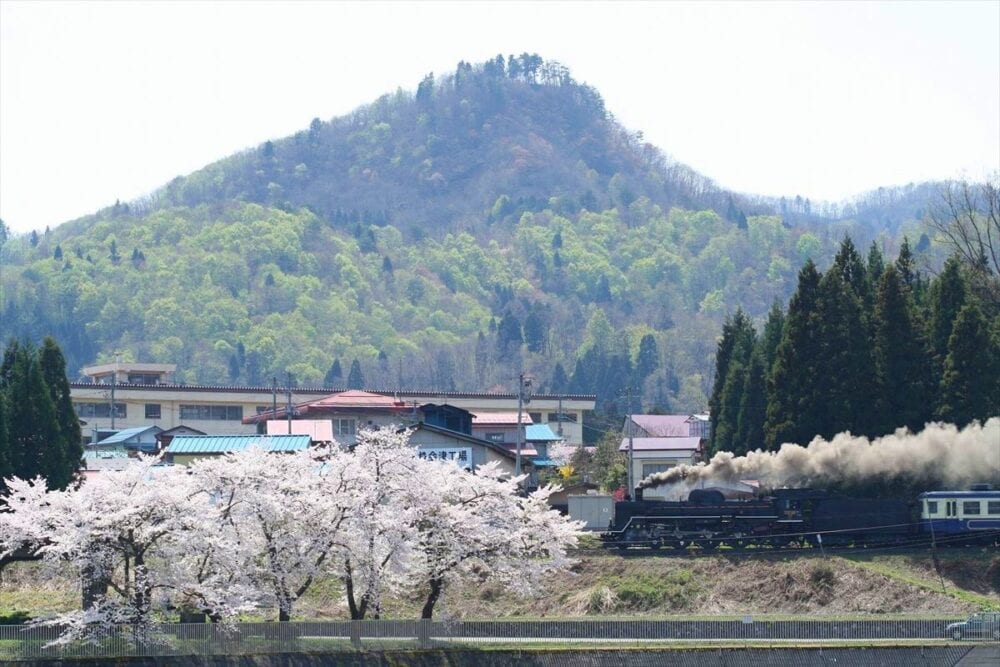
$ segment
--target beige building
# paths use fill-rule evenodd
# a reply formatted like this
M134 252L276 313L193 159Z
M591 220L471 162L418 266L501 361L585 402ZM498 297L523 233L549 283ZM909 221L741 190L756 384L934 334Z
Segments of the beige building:
M281 389L275 395L271 387L182 385L171 381L175 365L122 363L84 368L84 381L70 383L72 400L79 416L84 421L83 432L88 439L98 431L116 430L153 425L168 429L183 425L211 435L257 433L257 425L243 420L272 410L272 403L280 410L290 401ZM594 409L595 397L591 395L534 395L525 410L535 424L548 424L553 432L562 434L569 443L582 444L583 411ZM475 413L511 413L517 410L517 394L458 392L376 391L400 404L403 413L426 403L448 404ZM296 388L290 393L292 406L314 401L331 394L331 389ZM335 424L334 436L348 435L350 424Z

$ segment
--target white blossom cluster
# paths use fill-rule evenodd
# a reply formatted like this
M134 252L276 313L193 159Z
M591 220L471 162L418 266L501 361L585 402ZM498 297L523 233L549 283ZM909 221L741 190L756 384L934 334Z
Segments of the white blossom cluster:
M444 590L456 580L497 581L520 593L536 592L550 573L570 565L566 550L576 544L581 526L548 507L547 498L558 487L545 487L525 496L519 489L523 478L504 477L497 464L486 464L470 474L451 462L421 459L407 432L385 429L360 432L352 452L336 445L286 454L267 453L258 449L195 461L189 466L166 466L156 457L139 457L121 471L107 472L67 491L47 491L44 479L7 481L6 507L0 513L0 556L31 549L52 567L71 567L80 580L82 609L50 620L62 627L64 640L85 639L112 624L129 624L141 631L180 611L202 613L219 622L233 621L243 614L276 609L279 620L290 620L295 604L318 578L338 578L352 618L378 617L386 596L419 596L423 601L422 617L430 618Z

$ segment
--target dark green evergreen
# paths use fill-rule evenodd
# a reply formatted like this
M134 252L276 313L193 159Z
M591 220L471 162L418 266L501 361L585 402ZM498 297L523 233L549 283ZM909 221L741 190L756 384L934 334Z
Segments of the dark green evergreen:
M365 379L361 369L359 360L355 359L352 362L347 381L347 389L363 389L365 384Z
M16 346L9 382L6 387L10 464L12 475L25 479L31 479L38 476L55 479L64 477L67 464L64 451L59 447L61 436L56 411L44 379L38 357L33 346L25 342Z
M0 492L4 491L4 485L3 480L9 478L12 474L12 469L10 463L10 444L8 424L8 412L6 395L4 391L0 390Z
M343 380L343 375L341 365L339 358L335 358L324 378L324 387L329 388L338 386Z
M885 271L880 282L874 312L874 339L873 350L875 377L877 385L879 418L875 430L875 434L887 434L902 426L919 431L933 415L933 389L929 347L916 311L910 291L896 267L890 266Z
M83 441L79 419L73 407L66 371L66 363L61 350L53 338L46 337L39 352L39 361L43 377L55 411L59 437L53 448L61 450L57 459L62 465L52 464L48 478L50 488L64 489L76 479L83 456Z
M835 257L832 269L839 273L844 282L852 289L856 297L864 304L871 304L871 287L869 283L865 264L849 236L845 236Z
M764 448L764 427L768 398L766 384L766 363L762 345L758 345L751 357L750 365L745 374L745 383L740 397L736 431L733 442L732 451L737 454L744 454L750 451Z
M725 450L721 445L720 439L727 433L731 434L735 429L736 412L734 411L728 416L734 421L721 427L723 436L719 436L722 413L722 396L725 384L728 378L729 368L734 361L747 365L757 335L750 319L741 309L737 309L735 315L727 319L723 326L722 335L717 346L715 375L712 392L709 401L711 440L709 447L709 453Z
M764 328L760 343L763 355L763 359L765 374L769 374L775 358L777 349L781 339L785 320L785 313L779 302L775 300L769 313Z
M726 378L720 397L718 427L713 433L711 454L721 451L734 451L741 400L747 381L747 368L740 359L733 359L728 368Z
M853 289L844 279L841 271L831 270L824 275L819 284L818 311L818 356L815 363L815 383L822 398L817 407L819 411L815 415L817 434L829 439L838 432L849 430L854 433L870 433L876 422L874 402L875 396L872 386L870 343L861 300Z
M873 292L880 279L885 267L884 257L876 242L872 241L867 257L867 263L866 272Z
M635 366L636 374L640 383L642 382L658 369L660 364L658 348L655 337L651 334L645 334L641 340Z
M997 394L1000 381L997 365L997 350L990 336L985 318L976 304L966 304L958 314L948 343L941 386L937 416L942 420L962 426L974 420L983 420L994 415L993 399Z
M955 321L967 300L967 291L959 260L954 256L947 260L943 269L929 289L930 312L929 335L939 373L943 372L943 366Z
M817 364L820 354L818 332L820 327L818 306L820 274L810 259L799 272L797 290L790 301L781 339L768 383L769 399L765 424L765 443L768 449L775 449L785 442L808 443L819 431L817 416L823 412L823 400L817 381Z

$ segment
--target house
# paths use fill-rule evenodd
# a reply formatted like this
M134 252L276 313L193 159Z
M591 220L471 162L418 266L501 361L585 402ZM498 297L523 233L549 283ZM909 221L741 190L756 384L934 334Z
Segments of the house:
M533 424L531 416L525 412L521 414L519 427L518 412L473 412L471 430L473 435L494 443L506 445L513 449L516 445L520 436L521 428L529 426ZM522 447L522 454L524 454L527 447ZM532 449L532 456L537 453ZM526 441L522 441L522 445L526 445Z
M103 431L153 424L168 430L183 424L209 434L256 433L259 423L249 417L259 414L268 414L270 419L281 419L289 399L284 391L274 386L192 385L175 382L176 368L170 364L145 364L129 362L84 368L84 378L70 384L71 399L79 417L87 421L89 429ZM489 392L452 392L408 390L373 392L413 410L415 406L443 403L477 413L502 413L517 412L518 395L500 390ZM547 424L570 443L582 444L583 413L595 409L594 395L536 394L531 397L531 412L527 413L534 424ZM298 387L290 390L291 403L297 406L332 395L331 390L317 387Z
M415 406L407 404L391 396L359 390L348 390L291 406L291 422L304 418L310 420L324 420L331 424L332 438L341 444L350 445L355 443L357 429L365 427L385 427L399 424L407 417L415 417ZM274 410L267 410L242 420L243 424L255 424L260 432L264 432L269 421L285 420L287 430L288 406L281 406ZM280 426L274 427L280 431Z
M203 435L181 435L174 437L164 453L165 462L180 465L186 465L197 459L234 453L256 447L269 452L292 452L307 449L311 444L309 435L235 435L225 436Z
M153 425L121 430L95 443L88 445L88 449L96 451L122 448L129 452L140 452L148 454L154 454L158 452L157 436L164 431L160 427Z
M266 434L271 435L293 434L298 435L309 435L313 443L331 443L335 441L333 433L333 421L320 419L288 419L284 420L266 420Z
M686 437L632 437L632 467L633 479L636 484L650 475L667 470L681 464L694 464L702 459L704 440L695 436ZM644 498L649 499L666 497L655 488L651 488L644 493ZM619 451L628 453L629 449L629 438L622 438Z
M556 435L547 424L533 424L525 426L525 442L529 448L534 450L533 461L535 467L553 467L557 464L549 458L549 448L550 446L563 441L563 439Z
M433 424L420 423L415 426L410 438L410 444L416 447L420 458L454 461L459 466L473 471L483 464L495 461L499 463L501 469L508 475L514 475L516 465L515 454L501 444L494 443L472 435L444 428ZM526 457L522 459L523 471L531 474L535 468Z
M156 436L158 446L156 451L163 451L170 443L175 436L182 435L206 435L201 431L182 424L178 426L163 431Z

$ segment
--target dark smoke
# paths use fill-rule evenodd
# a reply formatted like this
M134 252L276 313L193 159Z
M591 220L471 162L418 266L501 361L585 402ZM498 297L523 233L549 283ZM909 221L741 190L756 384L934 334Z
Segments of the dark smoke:
M894 434L871 440L846 433L837 434L830 442L818 437L806 447L791 443L784 444L775 452L753 451L742 457L721 451L707 463L680 466L650 476L639 483L640 489L675 484L678 491L721 482L735 482L741 480L758 480L763 488L851 485L898 480L918 480L942 487L960 489L977 482L991 483L996 489L1000 484L1000 418L994 416L983 425L974 423L961 430L950 424L930 423L920 432L915 434L900 428Z

